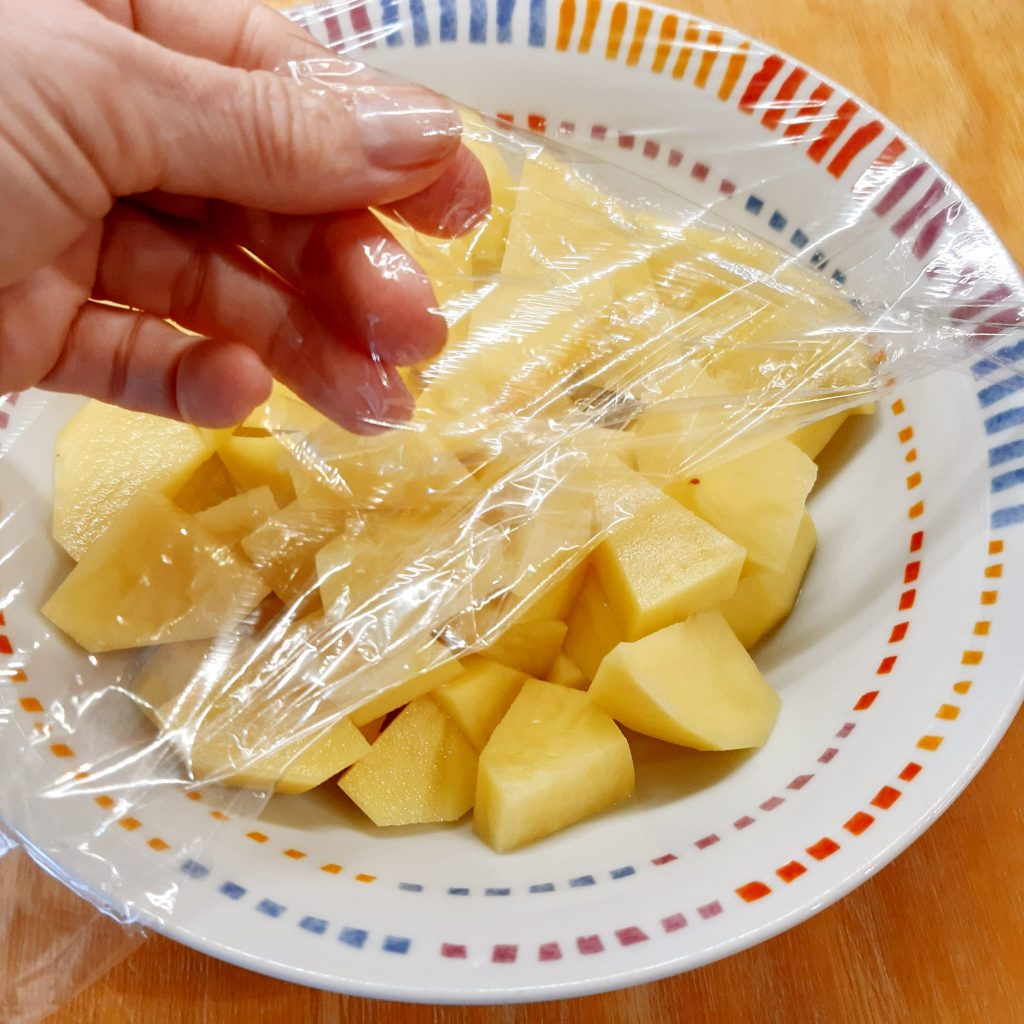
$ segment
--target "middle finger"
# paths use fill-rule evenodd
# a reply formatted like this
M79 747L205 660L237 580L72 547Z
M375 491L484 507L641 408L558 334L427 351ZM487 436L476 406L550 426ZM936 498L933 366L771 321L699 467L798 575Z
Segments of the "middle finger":
M390 362L374 358L347 342L345 334L324 323L308 307L302 295L234 247L221 245L200 229L163 220L120 204L107 217L93 297L115 301L173 321L216 340L241 342L252 348L275 376L330 418L355 432L371 432L411 416L412 400Z

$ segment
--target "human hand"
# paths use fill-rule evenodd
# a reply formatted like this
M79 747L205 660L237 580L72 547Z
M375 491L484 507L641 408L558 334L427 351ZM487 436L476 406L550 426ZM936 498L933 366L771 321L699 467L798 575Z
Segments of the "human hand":
M449 104L419 87L385 83L356 64L335 58L298 28L256 0L0 0L0 110L0 376L0 393L39 385L214 427L237 423L268 394L273 375L348 429L367 433L410 415L412 401L395 369L434 355L445 342L445 322L435 311L428 281L365 207L390 206L421 231L453 236L468 228L490 203L481 166L458 142L458 119ZM323 91L304 88L274 68L326 58L342 87ZM189 337L165 322L166 317L203 337ZM262 268L242 247L274 269Z

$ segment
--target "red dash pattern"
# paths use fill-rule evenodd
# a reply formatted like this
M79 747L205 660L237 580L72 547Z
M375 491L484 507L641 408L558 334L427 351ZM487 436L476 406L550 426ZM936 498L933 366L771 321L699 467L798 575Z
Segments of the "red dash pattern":
M754 74L741 97L739 105L740 110L751 115L768 86L778 74L784 65L784 60L775 53L766 57L760 69Z

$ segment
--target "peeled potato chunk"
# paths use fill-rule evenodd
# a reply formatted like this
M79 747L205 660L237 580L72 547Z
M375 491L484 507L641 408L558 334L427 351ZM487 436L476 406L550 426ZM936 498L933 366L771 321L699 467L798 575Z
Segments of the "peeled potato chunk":
M480 757L473 825L482 839L498 852L515 849L557 831L628 797L635 787L634 771L628 743L614 721L584 693L551 683L529 679L491 736Z
M541 678L550 670L562 646L567 630L566 623L556 620L523 622L511 626L493 643L481 651L482 655L491 660L519 670L525 674Z
M247 561L160 494L142 493L115 518L102 536L91 545L42 610L51 621L91 653L212 637L231 628L267 596L269 588Z
M261 486L268 486L279 505L284 505L294 499L295 494L291 478L286 468L291 459L289 449L275 436L231 436L218 452L234 484L241 490L255 489Z
M315 555L345 528L348 512L332 508L308 507L297 499L252 528L252 532L241 540L242 548L280 599L287 603L299 600L317 587Z
M296 622L283 629L280 623L281 602L271 594L245 618L213 638L174 642L153 646L130 683L142 712L159 727L173 729L195 723L231 691L260 679L280 681L282 662L287 660L287 650L296 646L296 641L308 635L309 620Z
M95 401L87 404L59 433L56 445L53 519L53 538L77 561L106 530L114 518L143 490L173 495L211 455L226 432L201 431L189 425L126 410Z
M429 667L425 666L438 659L439 645L434 644L435 649L419 653L403 667L405 675L352 712L352 720L356 725L361 726L463 676L464 668L457 660L451 659Z
M627 433L633 438L633 454L637 470L660 486L673 482L699 462L728 444L730 434L738 428L749 413L741 397L731 393L697 364L686 364L677 372L670 398L653 404L642 413Z
M290 470L296 492L303 503L311 507L400 511L404 510L453 509L464 506L478 490L464 467L436 433L420 424L400 427L373 436L355 436L332 424L323 424L296 446L297 460L292 463Z
M462 672L458 677L433 691L431 696L454 721L477 750L481 750L523 686L528 677L525 673L479 656L470 656L462 660Z
M746 550L749 566L783 571L796 539L806 499L816 479L817 468L812 460L791 442L781 440L772 442L720 465L701 471L696 477L681 481L667 489L671 495Z
M530 583L537 594L518 617L518 622L525 624L533 622L559 620L564 621L575 603L583 584L587 570L587 562L581 562L555 583L544 585L544 576L539 572L535 575L539 581L531 579L529 575L518 585L514 585L512 589L514 594L532 592L526 588Z
M214 781L232 787L271 790L283 794L296 794L306 792L333 777L366 755L371 746L350 720L344 718L308 735L296 730L293 737L287 738L290 724L286 715L260 714L249 718L236 710L226 715L221 707L206 718L188 748L187 755L195 779Z
M473 806L478 754L449 716L428 696L411 702L381 733L367 754L342 777L338 785L378 827L434 822L454 821L462 817Z
M787 566L780 572L761 568L741 578L735 594L717 608L742 644L749 649L788 615L794 605L816 545L816 531L809 514L805 512Z
M593 679L603 659L625 636L622 619L614 612L601 584L595 569L591 568L587 573L583 585L567 620L567 630L563 646L565 653L589 680Z
M302 437L326 422L326 418L311 407L280 382L275 381L268 399L253 410L236 433L242 436L259 436L263 434L275 434L283 445L292 448L293 439Z
M238 544L249 534L259 527L278 511L278 506L269 487L264 485L229 498L194 515L194 522L221 542L228 544Z
M132 689L144 714L158 726L179 724L198 712L233 683L240 657L251 650L251 637L240 631L222 637L163 644L154 649L134 680Z
M215 454L205 460L173 495L174 503L184 511L191 513L199 512L214 506L236 495L237 490L219 456Z
M575 689L584 690L589 686L590 680L574 662L564 653L560 652L547 676L547 681Z
M629 514L611 527L609 535L596 550L592 559L612 610L621 621L625 639L634 640L727 599L734 592L746 555L739 545L635 474L640 499Z
M605 658L588 692L594 701L620 723L640 733L685 746L706 750L725 750L763 746L774 726L780 703L778 695L768 686L750 657L719 612L709 610L631 643L621 643Z
M795 445L811 459L815 459L828 444L851 414L851 410L845 410L801 427L789 434L786 439Z

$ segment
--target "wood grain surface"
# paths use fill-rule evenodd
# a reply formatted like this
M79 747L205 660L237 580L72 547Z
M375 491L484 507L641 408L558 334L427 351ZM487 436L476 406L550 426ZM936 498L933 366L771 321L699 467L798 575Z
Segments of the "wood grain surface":
M967 792L912 849L849 897L789 932L726 961L662 982L598 997L525 1007L487 1008L430 1008L346 998L306 990L233 968L156 938L52 1016L54 1024L250 1024L254 1021L383 1024L441 1021L462 1024L490 1021L635 1022L847 1024L1024 1023L1024 720L1019 719ZM686 9L760 37L842 83L884 112L937 159L975 200L1019 261L1024 254L1024 73L1020 59L1024 28L1024 1L1014 0L686 0ZM41 927L61 911L44 902L37 917Z

